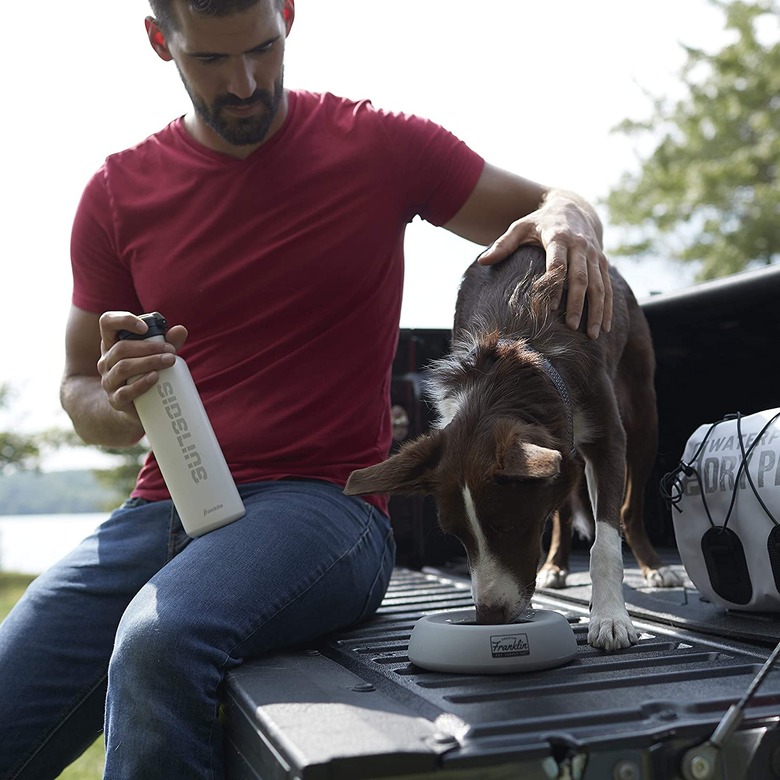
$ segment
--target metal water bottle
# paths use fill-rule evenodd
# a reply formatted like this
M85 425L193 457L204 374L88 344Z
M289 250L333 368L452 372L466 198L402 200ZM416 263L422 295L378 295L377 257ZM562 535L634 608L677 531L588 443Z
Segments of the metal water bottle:
M159 382L133 402L185 531L190 537L196 537L237 520L245 514L245 509L186 362L177 356L174 365L159 372ZM139 334L124 330L118 333L119 339L138 340L151 339L166 340L167 322L161 314L156 312L139 316L148 326L147 333Z

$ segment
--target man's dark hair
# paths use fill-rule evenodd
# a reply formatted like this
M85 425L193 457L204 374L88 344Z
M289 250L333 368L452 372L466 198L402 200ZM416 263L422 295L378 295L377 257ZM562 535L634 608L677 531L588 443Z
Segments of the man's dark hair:
M257 4L261 0L182 0L182 5L188 6L196 13L206 16L212 16L217 17L243 11ZM164 34L168 34L179 27L179 21L174 6L177 0L148 0L158 25ZM277 7L281 10L285 0L275 0Z

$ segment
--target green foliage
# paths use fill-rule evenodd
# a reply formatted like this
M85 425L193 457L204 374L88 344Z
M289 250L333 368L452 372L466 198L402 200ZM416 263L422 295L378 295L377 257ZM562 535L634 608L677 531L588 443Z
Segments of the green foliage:
M71 430L54 428L33 434L23 434L11 431L0 431L0 514L15 514L108 511L126 499L134 485L143 460L150 449L143 443L124 449L100 448L103 452L115 456L119 462L116 467L96 470L91 474L83 472L79 478L69 480L53 473L45 475L38 474L44 455L61 448L89 447ZM11 405L11 391L8 385L0 385L0 411Z
M40 453L40 445L37 437L12 432L0 431L0 476L17 468L33 468L38 464ZM0 409L7 407L10 401L10 388L6 385L0 385Z
M51 428L40 432L24 434L9 430L0 430L0 477L20 471L38 469L45 454L63 447L85 446L75 432L57 428ZM0 412L12 406L12 391L8 385L0 385Z
M105 762L105 754L103 737L101 735L93 744L79 759L64 770L59 776L59 780L99 780L103 777L103 773Z
M23 594L34 577L34 575L6 572L0 571L0 622L4 619L13 606Z
M140 443L126 449L115 449L103 448L106 453L116 456L123 461L117 466L110 469L93 470L93 474L99 485L109 492L111 498L103 503L102 509L111 509L127 498L134 486L141 466L149 450L144 444Z
M716 54L686 47L687 60L681 75L688 95L674 103L656 98L652 117L645 121L626 120L614 130L635 138L652 134L656 149L642 161L638 173L626 173L605 201L612 224L626 227L624 242L611 254L636 255L651 253L684 262L700 262L699 279L709 279L777 261L780 257L780 188L777 183L780 154L780 8L777 0L711 0L725 13L725 28L734 32L732 41Z
M15 468L29 468L37 464L40 453L39 448L34 437L30 437L10 432L0 432L0 475Z

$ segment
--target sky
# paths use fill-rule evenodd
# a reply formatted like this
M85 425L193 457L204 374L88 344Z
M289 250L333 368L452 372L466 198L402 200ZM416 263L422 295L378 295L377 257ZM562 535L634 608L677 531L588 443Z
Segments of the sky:
M424 115L447 127L492 163L547 185L575 190L595 203L605 225L605 245L610 246L610 224L600 203L626 170L637 169L637 152L632 141L610 130L624 118L645 119L651 112L651 96L681 95L679 72L685 58L682 44L715 51L726 41L721 12L704 0L331 0L297 0L295 23L287 45L285 85L370 100L379 107ZM59 405L58 390L64 359L64 327L70 303L69 237L72 219L84 185L107 155L133 145L191 107L174 66L160 61L148 46L143 21L149 10L145 0L83 0L77 4L43 0L34 14L5 38L0 57L0 84L6 107L0 162L2 180L0 305L5 326L0 342L0 383L12 386L12 404L0 417L0 430L40 431L51 426L70 426ZM481 248L417 220L406 233L407 269L401 327L450 327L460 275ZM691 284L690 273L662 261L621 260L618 265L639 297ZM75 464L71 455L63 462L52 461L52 469Z

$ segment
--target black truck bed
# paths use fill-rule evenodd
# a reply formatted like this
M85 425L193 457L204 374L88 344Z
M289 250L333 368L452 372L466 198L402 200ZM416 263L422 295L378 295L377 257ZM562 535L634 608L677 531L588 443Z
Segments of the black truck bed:
M568 616L578 640L578 653L570 663L556 669L518 674L483 676L427 672L410 664L406 654L412 627L422 615L471 605L470 589L457 567L454 572L397 570L379 614L371 622L296 652L278 654L247 664L230 675L226 710L231 778L294 778L344 780L403 777L502 778L673 779L678 777L683 752L706 741L730 706L741 698L780 637L780 620L766 616L730 616L702 601L693 587L658 591L643 587L638 570L627 560L626 597L641 638L636 646L608 654L587 645L587 573L575 575L578 585L559 593L544 590L533 599L536 607L557 610ZM748 707L741 729L726 743L723 754L732 778L780 778L780 670L770 672ZM647 608L653 599L664 606L657 613ZM578 555L578 569L585 566L584 556Z
M724 743L719 764L712 769L712 753L704 747L685 755L708 740L731 706L742 698L780 639L780 615L730 613L703 600L689 580L684 588L647 589L632 557L627 557L624 589L629 610L641 635L637 646L611 653L595 650L586 641L590 585L585 547L576 545L568 588L536 593L534 605L566 614L578 639L578 653L570 663L556 669L520 674L481 676L427 672L410 664L406 651L413 626L425 613L471 606L470 588L460 546L438 533L432 501L392 499L391 513L399 550L397 570L380 611L372 621L309 647L257 659L228 675L225 709L229 778L360 780L364 778L489 778L612 780L708 780L769 780L780 777L780 668L769 671L747 706L741 724ZM680 565L669 511L656 487L662 475L677 465L688 436L700 425L737 411L745 414L780 405L780 394L770 375L780 341L780 268L769 268L642 302L653 334L658 366L656 377L660 423L659 452L646 506L646 526L665 560ZM420 396L420 381L427 362L440 356L448 346L448 331L408 330L401 333L392 384L393 401L408 417L408 436L417 435L429 426L431 411Z

